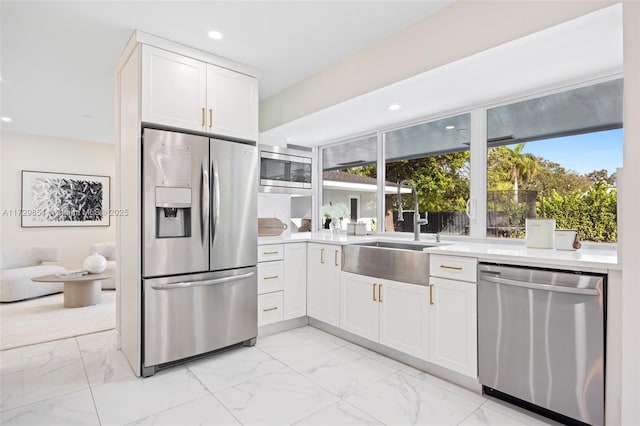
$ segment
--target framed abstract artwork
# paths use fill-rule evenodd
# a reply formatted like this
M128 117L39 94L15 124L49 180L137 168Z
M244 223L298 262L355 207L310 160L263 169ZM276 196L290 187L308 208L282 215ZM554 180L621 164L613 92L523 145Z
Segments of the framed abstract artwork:
M22 227L65 227L110 226L110 176L100 176L30 171L22 170Z

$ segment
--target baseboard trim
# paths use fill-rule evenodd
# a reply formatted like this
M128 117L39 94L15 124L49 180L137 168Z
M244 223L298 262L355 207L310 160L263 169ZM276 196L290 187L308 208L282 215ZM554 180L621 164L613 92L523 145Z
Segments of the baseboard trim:
M258 328L258 338L265 337L271 335L280 333L288 330L305 326L309 324L309 319L306 315L302 317L296 318L271 324L265 325Z
M386 356L415 368L421 370L462 387L475 393L482 394L482 387L479 381L450 370L380 344L373 342L329 324L323 322L313 318L308 318L309 325L368 349Z

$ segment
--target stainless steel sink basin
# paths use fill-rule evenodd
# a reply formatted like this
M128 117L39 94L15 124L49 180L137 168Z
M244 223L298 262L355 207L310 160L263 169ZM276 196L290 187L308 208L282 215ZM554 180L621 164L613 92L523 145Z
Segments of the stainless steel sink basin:
M428 285L429 267L429 254L421 250L426 247L432 247L436 244L416 244L400 242L377 241L364 243L352 244L343 246L343 254L342 271L402 282L424 285Z
M437 246L434 244L416 244L400 242L374 241L375 242L358 243L353 245L372 247L386 248L404 250L422 251L423 248Z

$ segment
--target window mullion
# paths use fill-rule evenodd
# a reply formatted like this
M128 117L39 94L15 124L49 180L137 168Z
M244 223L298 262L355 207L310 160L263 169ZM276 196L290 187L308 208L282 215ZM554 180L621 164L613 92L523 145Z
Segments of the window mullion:
M486 238L487 196L487 110L483 108L471 110L470 123L470 202L471 213L469 234L471 238L481 239Z
M378 130L377 135L377 202L377 233L385 232L385 217L386 213L385 198L385 193L386 173L385 166L384 133Z

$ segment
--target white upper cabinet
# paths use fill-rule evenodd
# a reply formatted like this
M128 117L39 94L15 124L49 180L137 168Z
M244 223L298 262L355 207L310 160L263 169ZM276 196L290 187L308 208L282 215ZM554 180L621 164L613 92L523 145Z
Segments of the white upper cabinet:
M142 54L142 85L141 116L143 122L152 123L190 130L201 131L217 135L257 141L258 131L258 84L256 78L148 45L143 45Z
M202 131L204 126L206 99L206 80L207 68L205 63L171 52L149 46L143 44L142 55L142 79L141 116L143 122L161 124L179 128Z
M255 78L207 63L207 100L206 123L208 132L249 140L257 140L258 130L258 84Z

